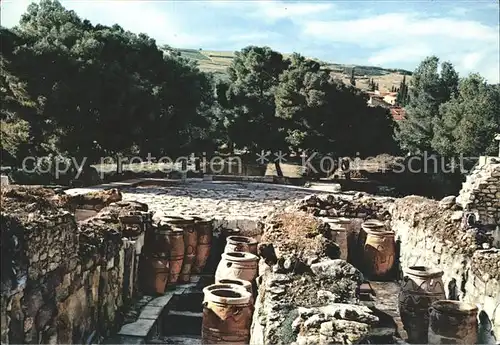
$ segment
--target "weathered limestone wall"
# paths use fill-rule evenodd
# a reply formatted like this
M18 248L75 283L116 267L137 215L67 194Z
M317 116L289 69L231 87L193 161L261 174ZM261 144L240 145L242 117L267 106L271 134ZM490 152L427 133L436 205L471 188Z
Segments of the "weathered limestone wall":
M478 163L471 173L467 176L457 201L464 209L477 214L479 219L483 224L494 225L500 224L500 158L488 157L481 157Z
M390 210L392 216L391 225L401 243L400 259L403 270L407 267L415 265L423 265L436 267L444 271L443 281L448 290L446 293L448 298L461 300L479 305L480 310L484 310L493 324L494 329L497 339L500 334L500 250L496 249L484 250L480 249L485 240L476 229L461 229L462 211L451 208L444 207L437 202L420 197L411 196L396 200Z
M118 211L103 212L102 216L77 225L72 214L48 203L45 199L30 195L25 201L6 198L2 195L1 227L2 231L1 249L2 253L1 326L1 343L87 343L92 339L96 340L109 334L119 326L122 310L137 292L137 276L141 237L151 218L137 219L136 224L123 224L117 216Z
M251 333L250 344L352 344L378 340L378 343L394 343L395 329L381 334L380 330L379 319L369 308L360 304L356 299L356 288L363 280L361 272L345 261L338 259L338 252L330 250L336 245L328 239L328 228L307 214L299 212L285 215L278 215L267 220L259 250L261 257L258 282L259 292L255 305Z
M409 266L420 265L435 267L444 271L443 279L447 290L447 298L462 300L476 304L484 311L492 325L483 316L482 321L486 328L493 329L498 340L500 333L500 249L482 249L484 244L492 245L492 238L475 228L465 229L462 224L464 213L461 206L455 203L455 198L448 197L438 202L421 197L411 196L399 199L374 197L361 195L350 199L337 195L322 196L312 195L305 198L298 204L298 208L316 216L351 216L353 220L350 253L361 250L356 245L356 236L364 219L377 218L387 222L397 234L396 240L400 243L400 265L403 270ZM355 255L350 258L354 259L360 255Z

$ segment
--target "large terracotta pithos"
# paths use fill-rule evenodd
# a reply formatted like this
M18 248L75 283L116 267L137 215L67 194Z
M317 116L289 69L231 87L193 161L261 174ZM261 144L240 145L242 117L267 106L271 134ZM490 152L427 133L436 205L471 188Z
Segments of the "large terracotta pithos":
M147 290L153 293L159 294L163 294L165 290L167 284L169 272L169 261L156 257L151 257L146 260L147 264Z
M231 284L237 286L242 287L251 294L251 298L250 302L252 305L254 304L253 291L252 285L250 281L239 279L222 279L217 282L220 284Z
M366 241L367 235L367 231L382 229L385 229L385 225L383 222L376 219L371 219L362 223L360 232L358 236L358 245L360 250L362 251L364 247Z
M222 258L217 267L215 275L215 281L216 283L223 279L240 279L252 282L258 275L258 258L256 255L246 252L230 252L228 253L223 253Z
M330 234L329 235L332 241L333 241L339 246L340 250L340 256L339 258L343 260L347 260L348 254L347 228L346 224L343 224L333 219L328 219L327 224L328 222L329 230Z
M429 318L428 312L429 308L433 302L446 299L445 292L442 279L443 271L423 266L413 266L405 270L398 303L401 318L405 329L408 335L408 342L418 344L423 344L427 343L428 336Z
M232 252L249 252L257 256L257 248L258 242L254 239L250 237L242 236L229 236L226 240L226 245L224 251L225 253Z
M156 232L156 237L158 240L158 244L157 248L159 248L157 254L166 257L169 262L169 274L168 283L176 283L182 268L182 264L184 259L184 233L183 229L173 227L168 224L164 224L160 223Z
M193 217L195 221L195 229L198 235L198 241L196 249L196 254L195 261L192 267L192 273L201 273L205 266L207 262L209 256L212 243L213 233L212 221L204 219L197 217Z
M474 305L457 301L449 300L434 301L429 309L429 317L428 344L476 344L478 339L478 324L477 320L478 308Z
M373 278L386 276L393 267L395 260L395 253L396 249L395 242L395 232L385 229L385 226L381 227L375 226L366 226L366 221L362 226L362 228L366 234L366 239L363 240L364 244L363 249L363 266L366 276Z
M248 344L250 339L250 330L252 319L252 311L250 305L250 293L241 288L213 288L204 290L203 314L202 327L202 342L205 344Z
M214 291L212 290L229 289L233 289L239 291L244 291L249 292L246 288L241 285L230 283L223 283L219 282L219 283L212 284L207 286L202 290L205 298L209 292Z
M179 275L178 282L190 282L191 270L196 258L197 237L197 233L195 230L195 222L193 218L187 217L178 217L170 216L163 219L163 221L176 227L183 229L184 247L184 256L181 271Z

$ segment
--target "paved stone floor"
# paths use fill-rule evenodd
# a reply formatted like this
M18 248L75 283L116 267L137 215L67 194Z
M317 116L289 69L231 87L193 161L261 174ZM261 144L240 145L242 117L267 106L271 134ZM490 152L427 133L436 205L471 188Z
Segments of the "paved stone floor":
M400 285L396 282L384 282L370 281L370 284L374 291L375 295L371 303L374 307L390 316L395 324L397 330L402 339L407 340L407 335L403 327L401 319L399 315L398 304L398 297L400 290Z
M214 218L259 218L273 211L282 210L308 195L312 193L321 194L327 194L333 192L326 186L317 186L313 189L302 187L264 183L246 182L205 181L199 179L193 179L186 182L179 180L157 180L158 185L137 185L137 181L115 183L87 188L77 188L66 190L67 194L79 194L109 188L120 188L123 195L123 200L134 200L146 203L159 217L163 214L179 214L207 216Z

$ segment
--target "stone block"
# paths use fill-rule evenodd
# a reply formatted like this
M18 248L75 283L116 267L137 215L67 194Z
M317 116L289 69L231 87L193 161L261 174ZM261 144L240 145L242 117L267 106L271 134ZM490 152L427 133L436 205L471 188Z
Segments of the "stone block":
M147 305L141 312L138 319L146 319L157 320L159 316L163 310L163 307L156 307L149 305Z
M118 338L119 344L135 345L139 345L146 344L146 340L144 337L128 336L119 336Z
M162 308L168 304L174 295L174 291L169 291L171 292L167 292L162 296L158 297L149 302L148 306L153 307L159 308L160 307Z
M0 186L6 186L10 185L10 183L9 179L7 175L0 175Z
M154 324L155 324L155 320L145 319L140 319L135 322L124 325L123 326L118 333L118 335L126 335L136 337L147 337L153 328Z

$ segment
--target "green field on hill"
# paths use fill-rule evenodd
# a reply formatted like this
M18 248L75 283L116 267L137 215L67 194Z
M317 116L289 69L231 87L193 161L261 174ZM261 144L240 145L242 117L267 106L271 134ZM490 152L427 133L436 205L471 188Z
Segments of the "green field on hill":
M400 69L390 69L374 66L346 65L327 62L314 59L320 63L323 69L328 69L333 76L346 82L349 81L351 71L354 66L357 82L357 86L361 89L367 88L369 80L372 79L379 84L380 91L388 91L394 86L398 87L404 75L410 76L412 73L408 71ZM218 78L227 78L227 69L230 65L234 57L234 52L230 51L222 51L202 50L178 48L176 50L180 52L181 56L197 62L201 71L214 73ZM290 56L290 54L282 54L285 58Z

